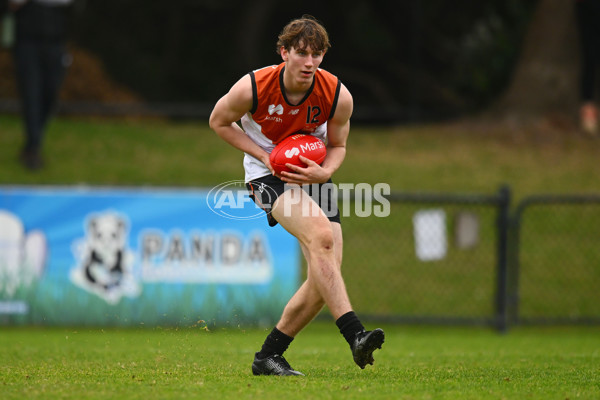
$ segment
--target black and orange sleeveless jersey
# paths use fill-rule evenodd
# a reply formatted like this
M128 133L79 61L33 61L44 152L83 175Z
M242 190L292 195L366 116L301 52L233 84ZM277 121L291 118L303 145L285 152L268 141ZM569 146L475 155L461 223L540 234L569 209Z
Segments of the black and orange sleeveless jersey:
M338 78L325 70L318 69L315 73L312 85L298 105L291 104L286 97L283 82L285 63L279 65L267 67L251 72L253 103L250 113L255 124L259 126L262 134L274 144L278 143L286 137L296 133L312 134L323 124L334 115L339 95L341 84Z

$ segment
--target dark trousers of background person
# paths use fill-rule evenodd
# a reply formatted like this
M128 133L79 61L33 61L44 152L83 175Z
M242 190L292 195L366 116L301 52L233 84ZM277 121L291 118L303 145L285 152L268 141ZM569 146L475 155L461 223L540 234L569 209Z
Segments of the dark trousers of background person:
M29 0L14 11L15 23L14 57L16 74L21 103L25 134L25 141L21 156L21 161L27 168L37 169L42 167L41 151L44 140L46 127L56 106L61 85L65 76L68 57L66 50L66 45L69 28L70 11L71 7L61 2L56 3L33 0Z
M42 166L41 149L47 124L55 108L60 88L64 78L66 69L65 65L66 49L64 43L42 40L21 40L16 43L14 49L14 56L18 85L25 128L25 142L21 156L22 162L29 168L38 168Z
M580 99L584 102L590 102L594 101L596 92L598 68L600 67L600 0L580 0L576 2L576 14L580 38L581 48L581 64Z
M598 106L596 99L598 82L598 76L600 64L600 0L576 0L576 16L579 33L581 57L581 62L579 96L581 104L579 109L581 127L584 132L595 137L598 135L599 125L598 121L599 117Z

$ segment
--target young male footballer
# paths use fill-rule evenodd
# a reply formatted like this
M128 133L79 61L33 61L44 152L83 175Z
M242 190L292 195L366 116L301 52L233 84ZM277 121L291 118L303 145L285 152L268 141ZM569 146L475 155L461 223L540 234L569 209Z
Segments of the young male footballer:
M332 196L310 196L300 185L309 184L313 187L331 183L331 177L344 161L353 105L352 97L347 88L333 75L319 67L330 45L328 34L322 25L312 16L305 15L288 23L278 37L277 50L283 60L281 64L258 69L242 77L216 104L210 117L210 127L224 140L244 153L245 182L254 201L266 211L269 225L274 226L278 223L298 239L308 265L307 279L288 302L279 321L266 338L260 351L255 354L252 369L253 375L304 375L292 368L283 355L295 336L327 305L342 335L349 344L355 363L361 368L374 362L372 353L384 343L384 330L366 331L352 308L341 272L343 242L339 211ZM327 154L321 165L305 157L300 158L307 166L287 165L292 171L275 175L268 156L275 146L285 138L296 133L310 134L322 139L327 145ZM316 201L320 206L319 213L309 212Z

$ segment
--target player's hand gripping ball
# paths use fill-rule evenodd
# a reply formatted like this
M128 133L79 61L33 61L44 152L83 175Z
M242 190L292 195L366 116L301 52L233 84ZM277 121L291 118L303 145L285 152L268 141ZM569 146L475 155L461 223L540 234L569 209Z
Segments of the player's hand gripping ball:
M326 147L322 140L314 136L303 134L294 134L286 138L275 146L270 155L270 162L277 175L284 171L293 172L292 170L286 167L286 163L306 168L306 164L299 159L301 155L321 165L326 156Z

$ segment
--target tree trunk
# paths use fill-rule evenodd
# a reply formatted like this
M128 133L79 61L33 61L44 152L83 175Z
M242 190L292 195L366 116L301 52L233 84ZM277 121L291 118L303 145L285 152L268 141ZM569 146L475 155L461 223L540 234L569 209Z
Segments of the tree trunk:
M572 117L578 105L579 55L579 45L574 8L575 0L539 0L537 7L524 41L521 55L514 72L512 80L506 92L490 110L492 115L512 120L524 121L558 115Z

